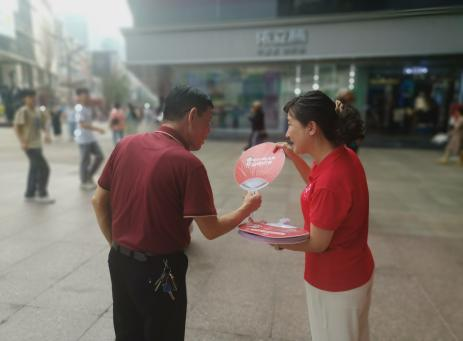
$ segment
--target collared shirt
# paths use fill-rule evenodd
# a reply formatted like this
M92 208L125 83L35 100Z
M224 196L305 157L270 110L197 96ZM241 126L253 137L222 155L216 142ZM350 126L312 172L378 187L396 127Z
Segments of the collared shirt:
M343 145L335 149L318 164L314 163L309 179L309 183L302 193L301 198L301 205L305 223L305 229L309 231L311 223L319 228L334 231L333 237L327 250L321 253L306 253L305 279L312 285L320 289L328 291L345 291L361 286L369 280L373 272L374 262L367 242L368 236L369 198L365 173L362 165L356 154Z
M206 170L201 161L188 150L186 141L173 129L163 126L157 132L131 135L120 141L116 146L108 161L98 182L99 186L110 192L112 217L112 236L114 241L131 249L158 254L168 254L185 249L190 242L190 233L189 228L193 217L216 215L212 192Z
M93 120L92 117L92 112L90 108L77 104L75 107L75 119L77 126L74 132L74 136L76 143L81 144L87 144L96 141L96 138L92 130L86 129L81 127L79 123L89 124L91 125Z
M46 123L48 119L48 115L45 111L41 111L35 108L31 109L26 106L20 107L15 114L14 123L15 126L22 126L22 131L23 137L27 144L27 148L33 149L34 148L42 148L41 134L41 130L45 128Z

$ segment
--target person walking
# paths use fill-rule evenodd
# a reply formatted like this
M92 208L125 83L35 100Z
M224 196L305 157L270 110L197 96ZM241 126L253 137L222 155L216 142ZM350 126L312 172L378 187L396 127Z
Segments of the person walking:
M61 139L62 131L62 126L61 119L63 112L63 111L62 107L57 105L58 106L55 106L51 113L51 120L53 129L53 133L56 139Z
M342 103L346 108L353 108L356 99L353 91L348 89L343 88L338 91L336 99ZM360 146L365 137L365 130L363 129L364 133L362 135L351 141L345 141L346 146L351 149L358 154ZM350 118L351 121L357 122L361 121L360 114L357 110L349 110L348 115L353 116L358 116Z
M114 326L117 341L147 340L170 341L184 340L187 302L186 285L187 257L184 252L190 241L190 223L194 220L202 233L208 239L214 239L232 230L261 205L260 193L247 194L239 208L225 215L217 216L210 184L204 164L190 151L200 150L210 132L213 104L204 92L188 87L174 87L165 100L164 121L160 128L153 132L127 136L117 144L104 168L92 201L98 223L103 234L111 248L108 260L112 286Z
M93 176L101 165L104 157L101 149L93 132L105 133L104 129L97 127L92 124L92 113L89 107L90 99L88 88L80 88L76 90L77 100L78 104L75 107L75 117L77 125L75 132L74 131L75 141L79 145L80 155L80 174L81 188L85 190L92 190L96 188L96 186L93 180Z
M110 127L112 131L114 145L115 145L124 137L125 123L125 116L120 104L116 102L110 114Z
M75 138L74 134L77 127L76 118L76 113L73 107L69 105L67 105L65 110L68 129L69 140L70 142L74 142Z
M353 108L338 101L335 103L321 91L310 91L302 95L294 98L285 105L284 110L287 114L288 128L286 135L293 144L279 143L275 149L282 148L293 163L306 185L301 195L301 204L306 230L310 231L310 239L300 244L288 245L274 245L277 250L286 249L305 253L305 271L304 275L312 341L369 341L369 326L368 319L373 279L374 261L367 242L368 236L369 196L365 172L357 155L345 145L346 141L351 141L363 133L363 123L358 119L359 115L349 115ZM311 168L302 158L303 153L310 155L314 160Z
M41 132L44 131L44 141L49 144L51 141L49 130L50 122L49 116L45 110L41 111L36 108L36 93L33 89L22 90L22 96L24 105L17 110L14 117L14 129L22 148L29 160L29 168L25 198L26 202L34 202L44 204L52 204L56 201L48 195L48 183L50 171L49 165L43 155L42 146L42 137Z
M127 118L126 123L126 134L129 135L136 134L138 131L138 127L140 120L140 114L139 114L137 109L133 104L129 103L128 106Z
M452 126L448 134L449 138L448 142L445 148L443 156L438 160L439 163L445 165L449 163L450 156L454 155L458 156L460 165L463 166L463 106L458 106L452 114Z
M265 141L267 134L265 128L265 115L262 107L262 103L260 101L256 101L252 104L251 111L249 117L251 124L251 132L249 137L247 146L244 149L246 150L252 147Z

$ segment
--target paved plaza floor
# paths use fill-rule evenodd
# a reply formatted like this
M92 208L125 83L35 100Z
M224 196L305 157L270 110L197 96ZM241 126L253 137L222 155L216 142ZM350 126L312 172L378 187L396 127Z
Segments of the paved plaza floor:
M50 193L58 201L52 206L41 206L23 201L28 160L19 148L11 129L1 128L0 133L0 340L91 341L113 340L111 291L107 262L108 247L98 229L90 204L91 193L80 191L78 177L78 149L71 141L55 142L44 149L51 167ZM434 163L439 154L434 151L363 148L360 155L366 169L370 191L370 243L376 262L371 319L372 340L427 341L450 341L463 340L463 168L456 165L441 166ZM189 299L186 340L252 341L263 340L310 340L303 280L303 255L284 251L278 252L265 245L243 239L234 231L214 241L207 241L195 228L188 252L190 265L187 277ZM210 177L218 210L223 213L239 206L243 193L233 181L233 167L244 142L209 141L197 155L204 161ZM303 224L298 201L303 184L288 161L279 179L262 191L264 206L254 215L271 220L289 216L294 225ZM101 141L107 156L111 149L110 136L104 136Z

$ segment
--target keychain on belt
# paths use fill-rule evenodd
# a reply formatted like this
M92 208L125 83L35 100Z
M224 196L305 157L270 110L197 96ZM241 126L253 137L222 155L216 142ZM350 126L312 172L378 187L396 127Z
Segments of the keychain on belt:
M163 271L160 276L154 283L150 280L149 283L153 285L155 292L156 292L162 287L163 292L168 294L173 301L175 300L175 297L173 293L174 292L178 291L177 284L176 286L175 278L168 263L167 259L164 259L164 267Z

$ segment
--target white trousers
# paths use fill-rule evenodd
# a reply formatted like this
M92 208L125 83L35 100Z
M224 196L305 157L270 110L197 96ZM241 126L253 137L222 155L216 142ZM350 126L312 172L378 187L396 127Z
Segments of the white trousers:
M373 276L368 282L360 287L351 290L339 292L332 292L321 290L311 285L305 281L306 292L312 341L369 341L369 326L368 319L373 279Z

